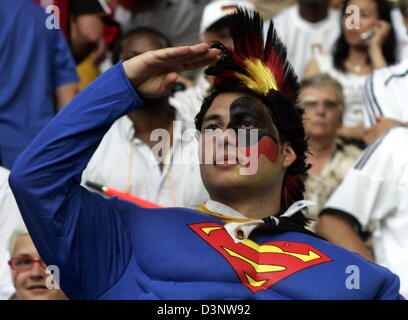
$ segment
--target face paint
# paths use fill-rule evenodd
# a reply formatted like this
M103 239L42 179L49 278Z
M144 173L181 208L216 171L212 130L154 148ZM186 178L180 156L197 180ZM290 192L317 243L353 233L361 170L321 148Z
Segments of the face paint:
M244 139L242 134L237 134L237 144L238 154L243 154L249 160L243 168L238 167L238 176L251 176L250 180L246 177L246 181L253 183L276 180L282 169L283 158L280 145L279 145L276 131L271 116L264 106L257 100L253 98L245 96L237 99L230 105L230 121L228 127L238 132L245 129ZM256 130L256 139L250 136ZM248 170L255 167L257 170Z

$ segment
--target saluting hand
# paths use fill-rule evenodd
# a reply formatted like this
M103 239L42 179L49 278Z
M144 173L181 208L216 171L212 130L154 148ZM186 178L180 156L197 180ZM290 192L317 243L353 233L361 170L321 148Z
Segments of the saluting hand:
M138 92L143 96L147 98L156 98L168 95L174 83L176 82L179 72L199 68L215 63L219 58L219 49L210 49L207 44L203 43L191 46L168 48L151 51L145 53L128 60L123 63L124 69L128 77L131 81Z

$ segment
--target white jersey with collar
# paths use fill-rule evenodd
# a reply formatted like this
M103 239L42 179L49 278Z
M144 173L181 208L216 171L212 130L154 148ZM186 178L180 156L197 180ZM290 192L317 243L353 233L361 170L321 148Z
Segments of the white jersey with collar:
M404 122L408 122L408 107L407 103L408 97L408 57L398 64L375 70L366 79L364 93L364 123L366 127L370 127L376 123L375 116L382 116L398 120Z
M357 221L363 229L373 231L374 247L376 262L390 269L401 277L401 293L408 298L408 187L408 147L408 127L393 127L366 149L359 158L342 183L329 199L322 213L329 212L341 214L351 217Z

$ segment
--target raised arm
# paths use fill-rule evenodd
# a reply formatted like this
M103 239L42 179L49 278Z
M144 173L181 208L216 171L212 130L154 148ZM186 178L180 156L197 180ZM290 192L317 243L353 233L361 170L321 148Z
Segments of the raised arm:
M49 266L51 264L59 266L61 287L70 298L95 299L116 282L126 267L130 256L130 247L125 229L117 212L116 200L107 200L80 187L81 174L99 143L114 121L135 109L142 107L142 103L134 88L145 97L166 95L177 78L177 72L190 68L200 67L215 62L218 54L216 50L209 50L206 44L189 47L171 48L149 52L117 65L106 72L83 91L53 119L17 160L10 176L10 184L23 217L39 253Z

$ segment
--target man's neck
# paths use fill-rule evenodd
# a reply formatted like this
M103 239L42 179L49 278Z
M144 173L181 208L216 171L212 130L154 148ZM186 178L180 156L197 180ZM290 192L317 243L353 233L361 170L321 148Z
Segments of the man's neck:
M174 116L170 105L167 99L158 99L146 102L144 107L140 109L134 111L128 115L133 124L137 136L150 135L151 131L155 129L162 128L167 130L171 124L174 119Z
M263 190L262 192L254 192L253 194L245 192L237 196L226 197L225 194L228 194L228 190L219 196L215 195L210 196L212 200L219 202L231 208L249 218L260 219L278 214L280 209L280 198L281 192Z
M323 20L327 17L329 12L329 8L328 6L320 5L313 6L303 5L299 5L299 13L302 18L307 21L311 23L317 23Z

